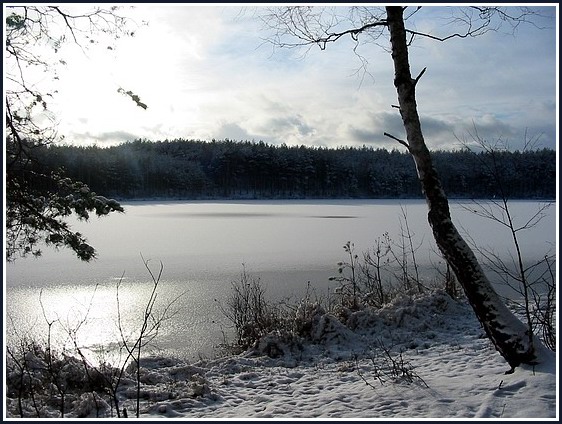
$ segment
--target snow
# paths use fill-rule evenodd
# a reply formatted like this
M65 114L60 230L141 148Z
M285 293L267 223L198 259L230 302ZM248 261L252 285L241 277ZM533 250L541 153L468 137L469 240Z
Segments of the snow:
M411 418L558 418L557 359L555 354L546 350L540 353L544 359L540 365L518 367L512 374L506 374L510 367L494 349L466 301L452 299L442 291L435 291L424 295L399 297L382 309L369 309L337 315L325 313L320 309L307 330L309 337L297 338L284 334L269 334L257 346L241 354L214 358L204 358L192 363L177 358L152 357L141 360L141 418L150 420L174 418L195 419L223 419L362 418L366 419ZM132 376L125 380L119 392L122 407L127 407L129 418L135 415L136 387ZM66 417L78 416L96 417L95 401L83 395ZM108 402L98 400L98 413L109 417L112 412Z

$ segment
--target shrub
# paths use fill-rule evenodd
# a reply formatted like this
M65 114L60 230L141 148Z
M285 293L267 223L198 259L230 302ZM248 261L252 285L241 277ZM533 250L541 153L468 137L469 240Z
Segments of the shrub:
M281 307L273 304L267 301L265 295L265 289L258 278L251 277L244 267L239 281L232 282L232 291L230 295L227 299L225 305L219 304L220 309L227 319L233 323L236 336L235 348L245 350L253 346L265 335L275 330L279 330L287 326L286 318L282 317Z
M67 410L73 409L73 404L78 401L82 403L91 396L91 404L88 408L87 416L107 416L107 402L100 400L98 393L108 393L108 388L103 378L99 378L100 371L67 352L59 352L52 350L50 346L36 341L23 338L16 347L7 346L6 371L6 378L7 398L17 401L7 403L13 406L8 413L22 417L49 417L47 404L59 410L60 417L64 417Z

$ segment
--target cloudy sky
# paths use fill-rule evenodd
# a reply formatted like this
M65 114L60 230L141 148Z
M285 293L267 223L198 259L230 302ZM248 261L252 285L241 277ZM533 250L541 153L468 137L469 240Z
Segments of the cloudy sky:
M70 57L62 71L57 101L61 134L65 134L66 142L114 144L140 138L159 140L179 138L209 140L213 139L258 140L276 144L328 146L361 145L392 148L397 144L382 134L386 131L402 139L404 133L398 113L392 105L397 103L388 39L383 36L374 43L362 45L359 52L368 62L367 74L361 70L362 63L354 53L352 40L344 39L322 51L316 47L307 51L274 48L263 40L272 35L258 18L265 8L235 5L139 5L132 9L126 7L120 12L133 17L138 24L145 19L149 24L138 26L135 37L119 40L114 50L92 48L87 52L67 50ZM428 67L418 86L417 101L427 144L432 149L459 148L459 139L471 140L469 134L475 129L483 136L493 140L501 137L509 141L511 148L520 148L526 131L529 137L539 137L540 147L556 148L557 88L556 7L540 9L547 17L537 21L538 26L521 25L514 35L508 26L475 38L449 40L445 42L416 38L410 50L412 75ZM459 30L450 23L451 8L424 6L407 25L418 30L441 36ZM133 91L149 107L145 110L116 90L120 87ZM346 9L342 7L337 12L344 15Z

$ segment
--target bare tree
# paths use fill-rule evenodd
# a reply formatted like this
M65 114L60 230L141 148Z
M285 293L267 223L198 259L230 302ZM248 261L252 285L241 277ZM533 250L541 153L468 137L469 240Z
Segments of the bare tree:
M164 267L161 261L157 275L153 272L149 265L149 260L146 260L141 256L144 266L150 276L152 283L152 287L142 315L141 326L137 334L130 337L126 335L123 321L121 315L121 311L119 290L122 282L122 277L118 282L116 288L117 312L117 324L120 337L120 342L125 351L125 358L116 376L114 395L114 402L119 416L119 411L116 390L119 385L127 365L132 361L136 374L136 417L140 417L141 364L141 360L144 348L151 344L158 335L163 324L174 317L179 311L172 308L180 299L185 293L179 295L165 305L163 309L158 312L155 307L158 296L158 291Z
M522 312L529 330L529 344L533 344L534 335L537 329L541 332L544 341L551 350L555 350L555 333L553 318L555 314L555 279L552 273L552 264L556 258L552 253L546 252L542 258L530 264L526 263L522 251L521 234L536 227L546 216L547 211L553 204L549 202L543 203L527 217L518 219L513 213L510 207L510 195L508 170L501 166L499 158L508 148L508 141L500 137L493 143L481 137L476 128L470 135L472 142L485 152L486 156L477 156L483 167L491 177L496 191L495 197L486 203L474 200L463 208L497 224L507 230L515 251L510 264L499 254L490 249L479 247L472 241L475 248L485 259L490 270L497 276L499 280L521 296L522 304L517 301L511 300ZM530 137L525 133L523 151L533 148L539 142L539 137ZM468 148L469 144L466 139L461 141Z
M459 9L461 14L452 15L453 22L460 31L441 36L420 32L406 27L406 22L421 9L402 6L341 8L320 8L309 6L291 6L280 8L271 8L262 16L264 24L275 34L268 39L274 46L287 48L319 46L323 50L331 43L349 36L355 43L355 53L362 42L377 43L382 36L388 34L390 39L390 48L394 69L394 83L398 97L398 105L394 107L399 110L407 136L405 141L389 133L384 134L405 146L413 157L421 187L429 209L428 218L437 246L453 270L485 332L500 353L513 369L522 363L534 364L540 361L537 346L538 341L531 341L530 330L509 310L493 288L472 250L457 230L451 219L448 201L423 136L416 101L416 87L425 72L425 68L414 78L411 73L409 59L409 46L416 37L426 37L440 41L455 38L475 37L489 31L497 30L502 23L510 24L513 29L524 23L531 22L536 12L529 8L472 7Z

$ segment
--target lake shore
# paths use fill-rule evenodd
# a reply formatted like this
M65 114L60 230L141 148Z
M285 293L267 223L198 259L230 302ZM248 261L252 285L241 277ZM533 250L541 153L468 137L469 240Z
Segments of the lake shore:
M68 251L45 250L43 257L22 259L6 265L5 296L7 300L7 311L22 328L29 327L34 331L43 331L39 294L43 289L43 301L47 311L55 311L60 317L67 317L71 311L83 311L98 286L95 300L103 313L111 317L114 312L115 283L123 276L124 284L143 289L129 298L131 323L136 321L133 312L142 308L144 291L149 282L140 254L156 267L162 262L164 267L162 277L163 298L186 292L181 304L182 319L163 339L163 346L170 351L179 347L182 355L193 357L199 350L209 354L222 339L220 326L227 326L214 299L224 302L231 289L231 283L238 280L244 267L267 287L267 295L274 300L302 297L310 286L319 296L329 296L337 285L330 277L338 276L338 263L349 258L342 247L350 240L360 256L387 232L398 252L401 241L400 221L405 211L415 244L417 263L425 284L429 285L445 271L445 264L436 253L426 216L428 207L422 199L401 201L383 199L379 200L362 200L230 201L147 201L125 204L126 213L93 220L87 223L78 221L71 223L98 249L99 258L91 263L81 263ZM509 257L510 241L508 235L500 236L501 226L478 217L463 208L464 204L451 203L452 213L461 228L482 246L489 246ZM541 258L545 251L556 247L555 218L554 208L550 208L545 219L522 239L523 254L531 261ZM537 208L537 201L513 201L514 216L522 219ZM174 334L188 334L198 342L185 351L185 343ZM94 326L90 332L94 337L98 332ZM213 330L210 321L220 323Z

